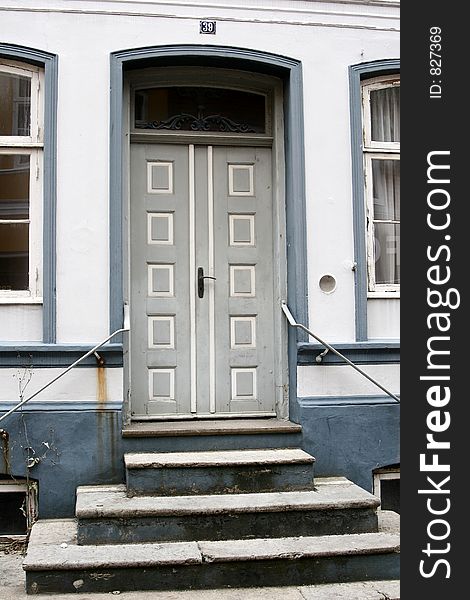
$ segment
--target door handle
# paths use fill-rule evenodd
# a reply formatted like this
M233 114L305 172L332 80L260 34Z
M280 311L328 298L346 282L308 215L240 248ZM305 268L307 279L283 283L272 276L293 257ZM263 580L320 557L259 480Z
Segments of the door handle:
M210 276L204 276L204 272L203 267L198 267L197 275L198 289L198 297L203 299L204 295L204 281L205 279L209 279L216 280L216 277Z

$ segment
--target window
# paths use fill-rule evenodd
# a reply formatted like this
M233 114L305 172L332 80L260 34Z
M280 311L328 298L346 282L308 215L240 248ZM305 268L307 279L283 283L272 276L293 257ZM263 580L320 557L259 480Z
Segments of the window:
M389 510L400 513L400 466L391 466L389 467L380 468L373 471L373 492L381 501L381 510Z
M24 539L33 524L37 520L38 502L38 485L37 480L27 480L19 478L10 477L6 475L0 475L0 543L4 539L11 541L13 539Z
M240 133L266 133L266 95L230 89L206 87L186 86L172 86L135 90L134 119L136 129L154 129L164 131L178 131Z
M363 131L363 144L367 232L368 296L388 297L399 294L400 286L400 81L398 76L377 78L365 80L362 85Z
M40 93L42 73L38 67L14 62L0 61L0 302L42 302L42 171L43 149L42 103Z

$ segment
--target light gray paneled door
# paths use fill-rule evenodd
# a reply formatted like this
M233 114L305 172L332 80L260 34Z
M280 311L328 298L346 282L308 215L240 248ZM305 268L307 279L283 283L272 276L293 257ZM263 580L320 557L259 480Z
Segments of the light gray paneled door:
M273 244L272 170L270 148L138 143L131 146L130 269L131 332L130 345L130 374L131 408L134 418L239 415L274 415L275 397L274 307L275 271Z

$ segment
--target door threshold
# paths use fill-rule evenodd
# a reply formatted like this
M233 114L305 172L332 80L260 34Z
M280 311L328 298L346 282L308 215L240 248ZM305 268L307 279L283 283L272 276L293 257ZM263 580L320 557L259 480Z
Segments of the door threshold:
M257 412L255 413L209 413L160 415L134 415L130 418L133 422L144 421L184 421L207 420L232 419L275 418L278 416L273 412Z
M240 418L226 420L220 419L204 420L200 419L171 421L150 421L140 422L134 421L123 427L122 434L124 438L153 437L188 436L220 435L229 434L234 435L272 433L296 434L301 432L302 428L300 424L275 418L265 418L251 419Z

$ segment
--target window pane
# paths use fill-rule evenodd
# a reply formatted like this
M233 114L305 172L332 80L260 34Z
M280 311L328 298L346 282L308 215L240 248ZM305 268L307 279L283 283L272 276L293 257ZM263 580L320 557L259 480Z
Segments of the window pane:
M400 478L395 479L381 479L381 510L390 510L400 514Z
M29 182L30 156L26 155L0 154L0 220L11 219L29 219Z
M29 286L29 225L26 223L14 223L10 224L0 223L0 290L27 290Z
M373 141L388 142L400 142L400 86L394 86L376 90L372 90L370 94L371 118L371 133Z
M25 535L27 532L27 520L25 514L26 493L22 492L2 492L1 496L0 529L3 535Z
M10 73L4 73L0 72L0 136L30 136L31 124L31 111L30 107L31 99L31 79Z
M388 160L372 159L373 193L373 201L374 219L379 220L400 220L400 160Z
M166 131L230 132L235 133L265 133L265 96L258 94L241 91L203 87L186 87L178 86L140 90L135 92L135 127L141 129L155 129Z
M375 274L376 284L400 284L400 225L384 223L375 223L374 227L375 239Z

